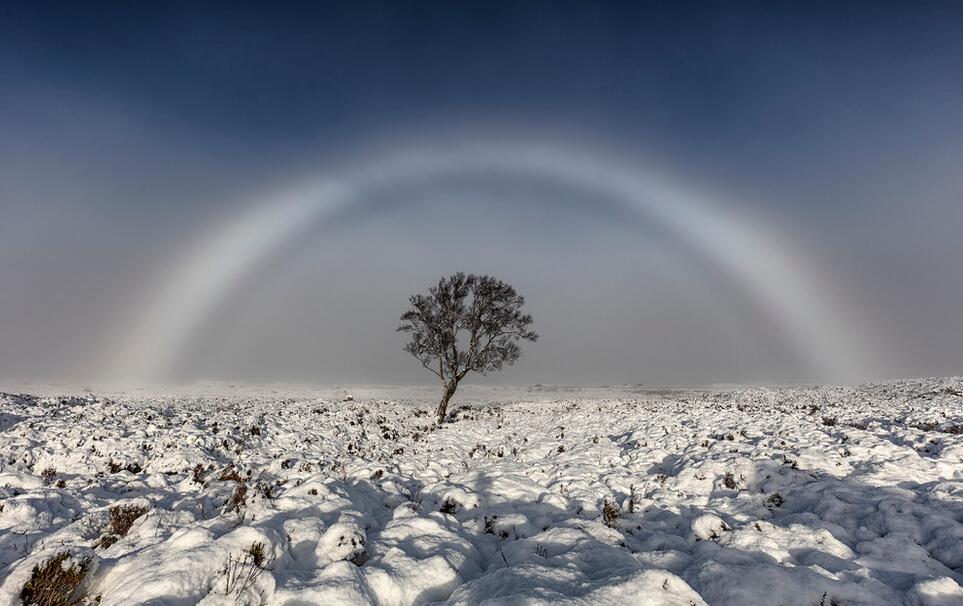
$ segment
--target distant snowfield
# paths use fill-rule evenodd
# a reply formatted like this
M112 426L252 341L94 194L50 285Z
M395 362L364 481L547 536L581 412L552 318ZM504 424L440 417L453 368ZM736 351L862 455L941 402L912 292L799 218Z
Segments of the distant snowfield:
M625 389L469 388L458 392L454 423L433 430L434 391L418 388L361 388L321 390L219 386L171 391L56 396L0 395L0 604L17 604L34 567L65 551L70 563L90 559L80 592L90 604L112 605L519 604L950 605L963 603L963 379L933 379L861 387L660 392Z

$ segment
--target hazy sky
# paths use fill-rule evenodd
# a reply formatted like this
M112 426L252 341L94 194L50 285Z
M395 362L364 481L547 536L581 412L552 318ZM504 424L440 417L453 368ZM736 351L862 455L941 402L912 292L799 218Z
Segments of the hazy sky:
M318 178L377 171L378 163L416 147L443 148L449 141L498 140L509 146L530 142L619 162L700 192L726 218L765 225L770 241L785 242L797 265L818 276L817 298L846 314L840 341L859 341L872 355L859 379L962 373L963 363L963 7L958 3L817 3L705 6L548 2L291 4L260 7L26 2L0 5L0 377L108 379L122 342L151 328L145 302L177 297L178 285L168 279L235 218L275 205L278 193ZM416 180L371 191L346 211L281 240L228 289L178 353L177 377L327 382L418 382L432 379L401 350L404 338L393 331L408 296L454 270L495 273L525 294L542 338L499 381L515 383L699 383L817 380L771 314L705 251L597 190L539 176L483 173Z

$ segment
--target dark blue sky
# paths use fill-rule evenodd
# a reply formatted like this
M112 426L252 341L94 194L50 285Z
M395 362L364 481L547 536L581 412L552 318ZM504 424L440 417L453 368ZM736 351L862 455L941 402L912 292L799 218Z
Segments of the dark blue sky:
M188 245L193 234L233 209L238 201L324 167L347 163L400 141L434 140L467 132L550 137L655 160L699 186L722 192L735 208L770 217L805 242L817 264L831 269L875 321L900 328L894 342L909 343L906 360L894 362L890 374L943 374L963 364L963 332L945 329L963 303L960 232L963 218L963 5L955 2L699 3L452 2L236 3L21 3L0 5L0 208L5 216L0 278L23 287L0 295L0 340L19 345L0 352L0 363L43 358L56 340L85 324L88 337L111 322L95 292L119 296L135 287L132 278L157 269L167 251ZM61 301L68 286L84 300L68 307Z
M885 143L886 135L908 137L908 127L938 129L961 99L963 8L957 3L754 3L745 5L543 2L425 3L371 2L196 6L203 3L65 3L57 7L40 2L0 8L0 44L5 86L51 87L121 106L148 119L161 118L194 130L198 137L226 138L242 146L311 144L321 137L346 137L411 122L429 125L483 118L554 123L625 137L638 136L691 153L687 146L771 156L774 145L817 147L822 136L851 148L853 137Z

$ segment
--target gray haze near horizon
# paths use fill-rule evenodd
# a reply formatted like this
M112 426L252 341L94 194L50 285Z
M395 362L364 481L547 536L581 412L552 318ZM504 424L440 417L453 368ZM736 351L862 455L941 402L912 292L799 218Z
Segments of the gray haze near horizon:
M377 4L295 11L40 6L0 8L0 377L102 379L103 366L139 295L150 290L172 260L225 220L292 183L354 165L402 143L493 134L508 140L548 140L659 166L738 213L763 219L797 243L832 291L865 325L866 342L880 355L869 378L963 374L963 71L963 9L948 3L758 11L580 7L534 4L467 7ZM401 349L405 337L393 332L408 297L455 270L497 274L525 295L541 336L516 366L491 379L511 383L612 383L685 384L809 381L792 349L745 296L704 261L651 225L623 215L594 193L502 178L413 187L370 201L291 246L244 283L184 354L182 377L351 383L405 383L431 380Z

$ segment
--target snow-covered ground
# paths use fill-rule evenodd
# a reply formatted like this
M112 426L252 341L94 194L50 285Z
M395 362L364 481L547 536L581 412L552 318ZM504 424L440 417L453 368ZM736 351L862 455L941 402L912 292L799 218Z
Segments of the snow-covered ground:
M464 388L458 393L454 423L432 428L435 392L426 388L358 388L321 390L213 385L160 392L76 393L69 395L0 395L0 604L17 604L36 567L65 552L60 568L87 563L79 594L104 606L140 604L541 604L940 605L963 603L963 379L934 379L850 388L751 389L659 392L628 388Z

